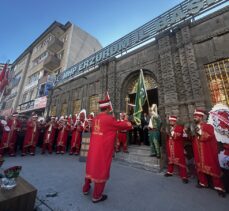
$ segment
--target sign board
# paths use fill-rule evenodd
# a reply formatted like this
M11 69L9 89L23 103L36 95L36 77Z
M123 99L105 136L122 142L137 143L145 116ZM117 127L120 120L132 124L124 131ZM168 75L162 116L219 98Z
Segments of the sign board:
M153 38L157 35L166 30L170 29L180 23L191 18L199 15L223 3L227 2L227 0L186 0L174 7L168 11L157 17L123 37L104 48L100 50L78 63L69 68L58 75L56 79L56 83L57 85L63 82L83 73L90 68L94 67L99 64L113 57L121 54Z
M43 108L45 108L47 103L47 98L48 97L45 96L35 99L34 104L34 109Z
M8 109L7 109L0 111L0 115L3 116L7 116L11 115L12 111L12 108Z

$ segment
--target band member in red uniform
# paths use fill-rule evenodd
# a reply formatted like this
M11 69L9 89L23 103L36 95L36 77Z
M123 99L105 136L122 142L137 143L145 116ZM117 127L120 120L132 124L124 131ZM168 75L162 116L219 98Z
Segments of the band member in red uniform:
M124 153L128 153L127 144L127 130L119 130L118 133L117 141L116 146L116 152L120 152L121 145L122 145L123 151ZM127 121L126 116L126 114L124 113L120 113L120 120L118 121Z
M175 165L179 166L179 170L180 176L183 182L184 183L188 183L187 168L185 159L184 148L184 133L185 135L184 127L176 124L177 118L176 116L170 116L169 118L170 130L168 133L167 138L166 147L168 159L168 168L167 172L164 176L168 177L173 175L174 168L174 164Z
M70 154L71 156L74 152L75 155L78 155L79 154L81 145L82 139L83 125L82 127L81 122L82 121L78 120L74 123L76 124L72 127L72 137L70 146L71 146L69 155Z
M51 153L52 155L52 148L56 132L57 126L57 124L55 120L56 119L53 115L51 118L51 121L47 124L45 125L46 129L44 138L42 146L42 154L44 154L46 149L48 149L50 155Z
M92 130L91 134L90 143L86 165L86 170L85 183L83 187L83 192L86 196L89 192L90 186L91 181L95 183L94 188L92 201L95 203L106 200L108 196L102 194L104 190L106 182L109 178L111 162L114 149L115 138L116 136L117 130L128 130L132 128L131 122L124 121L122 122L117 120L108 113L112 110L112 106L110 100L106 97L105 101L99 101L101 112L93 119L92 124Z
M91 127L92 121L94 117L94 113L92 111L88 116L88 117L85 121L84 128L84 132L91 132Z
M66 147L68 135L69 129L70 131L70 126L67 119L63 119L63 117L60 121L58 128L59 130L57 139L56 154L61 154L59 153L64 154L66 151Z
M15 147L17 138L17 134L20 129L20 122L18 119L18 113L16 112L15 111L12 115L12 119L7 119L9 120L5 121L4 120L5 124L3 128L3 132L2 139L0 146L0 154L2 154L5 152L3 151L7 149L9 150L8 152L10 156L15 156Z
M4 151L8 150L9 148L9 144L8 142L9 138L10 128L7 124L7 121L5 120L1 120L0 125L2 129L2 134L0 140L0 155L2 156L4 155Z
M38 118L37 114L34 114L31 119L30 118L27 122L27 127L26 134L24 140L22 151L22 156L25 156L28 151L30 154L31 155L35 155L36 144L37 144L39 136L39 125Z
M203 110L197 109L199 110L195 110L194 115L194 121L196 124L195 131L195 135L192 142L193 146L194 156L196 167L198 179L198 183L197 187L208 187L208 180L207 175L211 177L213 184L215 190L217 190L219 195L223 197L225 197L225 192L223 184L221 180L221 172L218 159L218 154L217 141L214 133L214 129L212 125L208 124L203 121L204 114Z

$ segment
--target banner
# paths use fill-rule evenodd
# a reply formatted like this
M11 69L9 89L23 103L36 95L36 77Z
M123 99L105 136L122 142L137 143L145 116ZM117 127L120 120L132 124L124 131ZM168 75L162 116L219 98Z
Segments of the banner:
M137 90L135 100L134 115L133 113L135 123L138 125L142 124L141 123L141 117L143 109L143 106L147 100L148 103L148 101L147 90L146 92L144 77L142 69L140 70L140 74L137 86Z

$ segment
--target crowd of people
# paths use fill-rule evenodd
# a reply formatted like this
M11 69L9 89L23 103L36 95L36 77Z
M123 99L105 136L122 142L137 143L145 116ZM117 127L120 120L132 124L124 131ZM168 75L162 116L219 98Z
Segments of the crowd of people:
M17 148L21 148L21 155L25 156L28 154L35 155L36 147L39 146L42 148L41 153L43 154L47 151L51 154L54 148L57 154L62 154L66 153L67 148L70 147L69 153L70 155L74 154L78 156L80 148L82 139L82 132L89 132L92 119L94 118L94 112L86 116L86 112L84 109L78 114L76 114L72 117L71 115L67 116L62 116L58 118L52 115L48 121L34 113L26 121L22 121L17 112L13 112L12 116L6 117L0 121L0 131L1 135L0 144L0 155L5 155L3 154L8 152L9 156L15 156ZM71 138L70 142L68 146L68 140L69 134L71 134ZM21 136L22 132L24 134Z
M133 123L133 118L121 112L118 120L110 115L111 110L110 103L101 101L100 106L102 112L95 116L93 112L86 116L86 112L84 109L78 114L58 118L52 115L48 121L46 121L34 112L27 121L24 128L17 112L14 112L11 117L6 117L0 121L0 157L7 153L11 156L15 156L17 148L21 148L21 155L25 156L28 154L35 155L37 145L41 147L41 153L44 154L47 150L51 155L54 149L56 154L64 154L68 151L70 155L78 155L80 151L83 133L91 132L90 146L88 155L84 190L84 194L88 194L91 182L95 182L95 189L93 195L93 202L97 202L105 200L108 197L102 194L104 189L106 180L109 178L109 172L113 151L120 152L122 146L123 153L128 153L128 144L136 140L139 145L141 138L148 140L151 152L150 156L161 157L161 150L160 143L162 128L162 122L157 110L157 105L153 104L148 115L143 112L142 119L140 127ZM204 118L205 112L200 109L196 109L193 115L193 119L195 127L191 129L177 123L177 116L171 115L168 119L169 124L166 133L166 150L168 162L167 171L164 176L169 177L173 175L174 171L174 165L178 167L180 176L184 184L188 183L187 162L187 151L184 145L185 142L190 142L192 147L192 151L194 158L195 171L197 176L198 182L197 187L202 188L206 188L210 185L216 190L220 196L225 197L225 190L222 178L222 170L220 167L218 157L218 147L213 126L204 122ZM225 156L229 156L229 150L228 143L226 143L224 152ZM21 141L19 135L23 129L24 135ZM226 124L227 131L228 133L228 124ZM226 169L228 169L228 163Z

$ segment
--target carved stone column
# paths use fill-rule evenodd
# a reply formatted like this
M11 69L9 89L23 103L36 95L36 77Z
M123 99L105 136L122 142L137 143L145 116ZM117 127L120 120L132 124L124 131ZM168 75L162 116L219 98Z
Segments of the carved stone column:
M173 61L172 50L171 43L169 35L166 35L158 40L159 54L160 60L161 74L161 78L164 94L165 112L167 113L171 113L171 109L165 105L167 105L177 103L178 99L176 84L174 68Z

